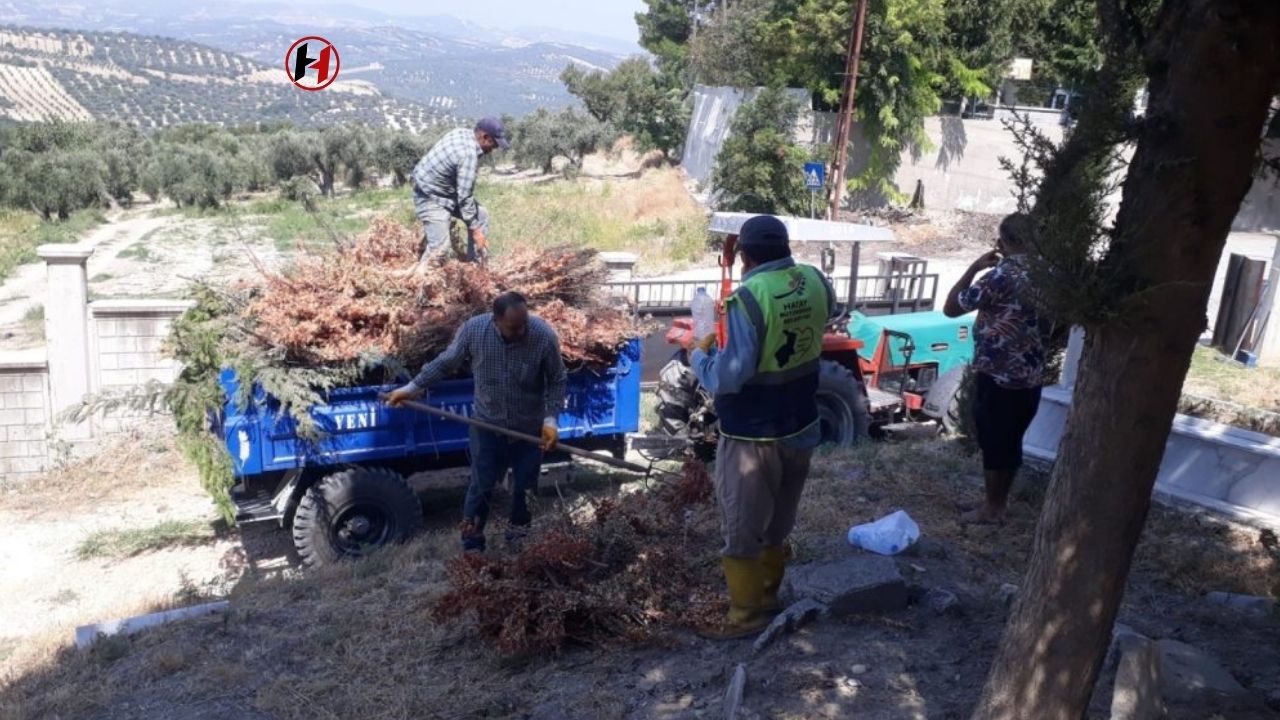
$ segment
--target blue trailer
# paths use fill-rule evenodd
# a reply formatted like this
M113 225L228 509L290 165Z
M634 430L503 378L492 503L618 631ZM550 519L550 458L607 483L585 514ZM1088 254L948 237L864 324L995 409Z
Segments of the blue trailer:
M405 479L417 471L467 466L468 426L407 409L393 409L378 401L379 394L394 389L395 385L340 388L328 392L325 403L308 409L320 432L319 440L300 437L296 420L280 409L280 403L257 387L244 407L234 402L241 389L233 371L226 370L220 379L228 399L212 430L225 441L237 483L232 492L239 522L275 521L291 531L299 553L308 564L321 564L359 555L369 548L405 539L422 526L422 506ZM618 459L625 455L627 435L639 430L640 394L640 342L634 339L624 347L615 365L603 370L581 369L569 372L566 406L559 418L560 438L584 449L609 451ZM470 377L442 382L432 387L426 404L465 416L472 416L474 387Z

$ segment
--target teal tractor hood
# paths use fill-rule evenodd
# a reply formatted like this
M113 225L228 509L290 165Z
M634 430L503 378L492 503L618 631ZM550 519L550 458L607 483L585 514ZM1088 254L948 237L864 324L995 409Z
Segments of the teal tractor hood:
M915 347L910 360L912 365L938 363L938 375L944 375L951 369L971 363L974 353L973 325L977 313L967 314L957 318L950 318L940 311L913 313L870 317L857 312L853 314L849 328L850 335L864 343L864 349L860 353L865 359L874 360L886 330L905 334L911 337ZM888 365L895 367L904 364L906 359L902 349L905 342L901 337L888 336Z

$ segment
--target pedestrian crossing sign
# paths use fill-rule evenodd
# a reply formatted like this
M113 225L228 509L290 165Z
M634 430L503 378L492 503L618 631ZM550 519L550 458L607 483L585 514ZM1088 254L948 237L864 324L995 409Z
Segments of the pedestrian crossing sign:
M806 164L804 168L805 180L805 185L808 190L815 192L822 190L825 184L826 169L824 163L812 162Z

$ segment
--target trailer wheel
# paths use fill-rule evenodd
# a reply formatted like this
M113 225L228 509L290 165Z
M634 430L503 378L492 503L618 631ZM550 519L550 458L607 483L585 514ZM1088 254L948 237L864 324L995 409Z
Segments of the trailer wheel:
M383 468L356 467L328 475L309 488L300 502L293 520L293 537L296 549L305 563L310 566L326 565L345 559L359 558L371 548L402 542L421 529L423 524L421 503L401 475Z
M850 369L833 361L825 360L820 363L819 387L817 397L822 442L845 446L855 445L868 437L870 422L869 404L865 388Z

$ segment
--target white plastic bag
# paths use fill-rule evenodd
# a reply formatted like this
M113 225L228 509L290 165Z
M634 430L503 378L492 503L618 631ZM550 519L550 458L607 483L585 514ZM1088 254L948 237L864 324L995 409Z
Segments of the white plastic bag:
M896 555L917 541L920 536L919 525L904 511L900 510L873 522L854 526L848 532L848 543L860 548L883 555Z

